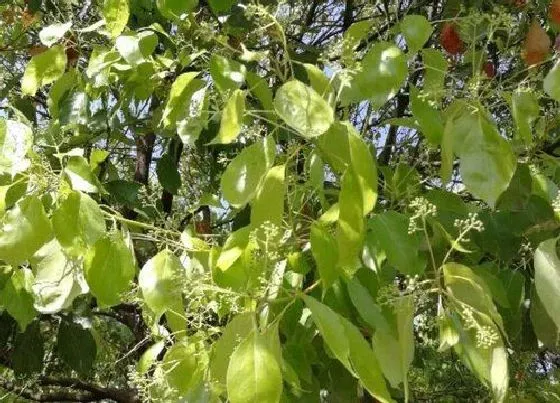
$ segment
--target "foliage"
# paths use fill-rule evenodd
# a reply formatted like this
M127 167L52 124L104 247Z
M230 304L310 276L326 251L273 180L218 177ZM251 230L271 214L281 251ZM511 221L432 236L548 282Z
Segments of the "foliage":
M560 129L557 106L560 101L560 1L299 1L95 0L91 1L9 0L0 4L0 397L9 401L241 402L559 401L560 283Z

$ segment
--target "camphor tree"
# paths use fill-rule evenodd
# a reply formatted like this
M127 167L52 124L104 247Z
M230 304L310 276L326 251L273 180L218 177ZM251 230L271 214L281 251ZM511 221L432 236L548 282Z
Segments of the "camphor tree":
M556 50L560 45L560 1L324 0L6 0L0 6L0 401L245 402L559 401L560 259L556 250L560 221L560 67Z

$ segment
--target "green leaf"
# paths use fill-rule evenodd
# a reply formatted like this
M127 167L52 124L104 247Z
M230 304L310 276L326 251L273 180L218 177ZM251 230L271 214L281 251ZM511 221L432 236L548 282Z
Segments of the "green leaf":
M363 212L364 216L373 210L377 199L377 166L368 146L350 122L336 122L331 127L318 141L318 145L326 160L336 173L343 174L347 169L347 167L351 167L358 180L361 191L361 196L360 198L363 202Z
M157 360L158 357L165 347L165 341L161 340L150 346L142 355L138 361L136 368L139 374L143 375L148 371Z
M91 294L95 296L99 304L103 306L111 306L119 304L122 300L122 294L128 290L136 273L136 269L134 257L120 234L116 233L104 237L98 240L93 247L89 250L84 263L84 270L86 279L90 288Z
M68 160L64 172L74 190L89 193L98 193L101 186L98 179L85 158L80 156L71 156Z
M333 110L330 106L316 91L299 81L293 80L284 84L277 90L274 102L275 109L277 113L287 124L298 132L302 136L306 138L312 138L317 137L326 132L334 121L334 115Z
M554 349L558 347L560 342L560 331L559 329L548 313L539 296L534 287L531 294L530 312L530 316L532 327L539 341L543 343L546 347Z
M46 314L52 314L70 307L75 298L81 294L87 293L89 289L83 278L81 261L76 259L69 258L64 252L57 240L53 239L36 252L31 261L35 275L32 287L34 298L34 306L37 311Z
M560 329L560 260L557 255L556 248L557 238L546 240L540 244L535 253L534 261L535 271L535 288L541 302L549 316L556 325Z
M357 176L350 166L344 174L341 181L341 189L339 197L339 216L336 235L338 250L338 265L348 274L353 274L361 265L360 259L365 233L362 194L360 184Z
M184 20L187 14L195 8L198 4L198 0L157 0L156 3L159 10L163 16L169 19L173 20L177 22Z
M411 112L417 120L421 128L422 132L430 144L435 145L440 144L443 137L444 127L444 120L441 112L432 106L428 100L414 86L410 85L410 104Z
M517 127L517 136L527 145L531 145L533 141L532 136L532 123L539 117L540 111L540 107L538 103L538 99L532 91L526 90L519 88L512 94L512 114Z
M419 254L420 243L417 237L408 233L408 229L409 219L405 216L394 211L390 211L376 215L369 223L369 227L373 232L376 243L380 249L384 250L387 256L387 261L403 274L412 275L420 274L424 272L426 265L426 259Z
M237 89L244 83L247 70L243 64L226 58L215 53L211 56L209 69L213 82L220 92L225 92Z
M0 227L0 259L4 260L15 265L22 263L29 258L44 244L52 238L52 227L41 202L36 196L28 196L24 199L19 201L14 208L10 210L2 217L2 221Z
M159 160L156 167L156 172L158 180L164 189L168 191L173 194L177 194L178 191L182 185L182 182L180 174L177 169L177 165L172 155L166 152Z
M40 54L33 56L27 65L21 83L21 88L24 95L34 96L38 89L57 80L64 73L67 62L67 57L63 46L56 45Z
M67 320L62 320L60 324L57 340L57 350L58 354L64 363L77 372L82 375L87 375L92 368L97 354L97 346L92 334L88 329L83 328L80 324Z
M130 12L129 7L128 0L105 0L103 6L102 12L106 23L107 28L109 32L113 38L117 37L123 31L126 26L128 22Z
M234 317L226 326L221 337L213 346L210 364L210 372L212 380L217 382L224 386L226 385L228 368L232 354L240 343L247 337L254 327L254 315L251 313L243 313Z
M86 194L73 191L62 201L56 210L52 213L52 223L55 236L63 247L71 254L75 256L83 255L88 246L92 246L99 238L103 236L106 230L105 221L103 214L97 203Z
M230 234L223 247L217 262L217 267L223 271L227 270L242 254L246 247L249 241L249 236L251 231L251 227L243 227Z
M553 99L558 102L560 102L560 62L557 62L553 67L548 73L545 78L543 82L543 88L546 93Z
M52 24L41 29L39 36L40 40L45 46L50 47L61 39L70 29L72 25L72 22L65 23L58 23Z
M235 350L231 356L227 372L227 385L228 399L233 403L276 403L280 401L283 387L280 366L268 345L267 338L255 329Z
M504 334L502 319L493 303L490 291L484 282L467 267L454 263L448 263L443 266L444 281L451 303L462 318L464 325L459 331L460 341L454 347L466 366L477 375L479 379L488 384L492 389L495 400L501 403L505 398L509 382L507 356L500 333ZM490 333L495 337L485 345L480 343L481 332Z
M142 186L140 183L122 180L115 180L104 184L105 189L113 196L118 203L124 204L129 206L133 205L137 202L138 198L138 193Z
M388 324L379 305L375 301L369 290L361 283L357 276L346 280L349 296L352 303L364 321L373 329L380 331L389 332Z
M348 28L343 34L342 52L342 56L345 60L345 64L351 63L355 61L355 49L360 43L371 31L372 27L375 22L374 20L363 20L351 24Z
M306 305L311 311L313 320L325 342L334 355L346 368L350 373L359 378L369 392L376 398L382 402L392 402L376 358L372 350L362 336L357 328L347 320L336 313L330 308L311 297L304 295L302 297Z
M68 91L60 101L57 112L60 124L64 126L75 125L81 125L86 126L88 123L90 118L89 111L89 99L86 92L78 91Z
M227 102L222 112L220 128L217 137L212 140L211 144L229 144L236 140L240 132L244 114L245 112L245 100L246 94L243 90L236 89Z
M30 161L27 157L28 152L30 151L33 143L33 134L30 128L25 124L12 120L0 119L0 175L7 174L13 178L16 174L25 171L30 165Z
M115 42L115 46L120 55L132 66L136 66L147 61L154 51L158 43L158 37L154 32L148 31L141 31L143 32L124 34L119 36ZM147 79L151 79L151 77L144 77Z
M173 253L168 250L163 250L146 262L139 274L138 281L145 303L155 314L158 318L165 313L176 308L177 301L182 301L182 283L185 273L184 269L180 261Z
M335 237L329 233L328 229L316 222L314 222L311 228L310 238L312 254L321 278L323 290L328 289L336 280L340 274L337 269L338 255L338 247Z
M425 70L423 91L430 96L431 99L436 100L441 99L444 94L444 85L448 67L448 63L446 58L440 50L430 48L430 49L422 49L422 57Z
M374 44L364 57L361 63L361 70L355 75L351 81L351 86L343 88L340 95L341 103L345 106L355 102L369 100L372 106L377 109L384 105L387 101L395 96L406 79L408 72L407 59L400 49L393 44L386 42L379 42Z
M29 323L31 323L37 314L33 305L32 287L33 277L31 270L24 268L14 270L10 278L0 292L0 306L4 308L17 322L21 331L25 331Z
M285 198L285 165L279 165L271 168L266 174L254 199L251 204L251 227L257 228L266 222L272 223L279 228L283 227L284 200Z
M503 331L503 322L499 313L492 300L492 295L490 290L484 281L473 272L469 267L455 263L448 263L443 266L444 278L446 287L449 293L455 299L460 301L462 307L468 306L474 311L481 315L484 315L493 322Z
M231 161L221 178L221 185L223 196L232 206L240 208L253 199L261 181L273 164L276 150L276 146L272 137L267 137L244 149Z
M235 0L209 0L209 3L214 13L220 13L218 14L226 13L230 10L233 5L236 4Z
M190 102L190 98L196 87L194 80L199 73L197 72L186 72L177 77L173 83L170 90L167 102L164 109L161 121L166 128L174 128L180 119L181 113L186 109Z
M330 79L327 77L323 71L313 64L307 63L303 65L305 69L312 88L322 97L331 104L334 99L334 94Z
M387 322L392 324L392 326L384 326L376 329L373 340L374 351L384 374L394 388L398 388L399 384L404 383L406 390L408 381L407 375L414 356L414 337L413 333L414 303L413 297L409 296L397 298L391 310L385 314L390 318Z
M269 87L267 81L259 76L255 72L248 71L246 77L247 82L249 87L249 91L256 97L264 110L269 111L273 111L274 109L273 93Z
M15 342L15 346L12 357L12 366L15 373L19 375L28 375L41 372L43 368L44 347L43 340L40 329L40 322L37 321L28 326L24 333L18 335Z
M418 15L406 15L400 23L400 28L407 43L409 55L415 53L421 49L431 36L434 30L429 21L424 16Z
M485 111L479 106L471 105L458 101L449 107L452 112L447 123L450 127L445 129L443 142L450 142L454 153L460 158L460 174L467 189L493 207L499 197L507 188L516 168L516 158L508 141L501 136L497 128Z
M166 353L163 359L162 367L165 372L165 377L170 386L173 388L182 396L195 387L202 379L202 368L197 359L197 352L194 345L183 342L179 342L174 344Z

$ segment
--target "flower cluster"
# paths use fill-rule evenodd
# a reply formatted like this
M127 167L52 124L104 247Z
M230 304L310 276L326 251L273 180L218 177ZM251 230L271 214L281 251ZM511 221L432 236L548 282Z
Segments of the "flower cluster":
M469 213L467 219L456 219L454 222L454 226L459 229L461 234L465 234L473 230L479 232L484 231L484 226L482 221L478 217L478 213ZM468 239L463 238L464 241Z
M414 212L409 221L408 232L410 234L422 229L425 221L427 217L435 217L437 213L437 209L436 206L423 197L417 197L409 204L409 208Z
M493 327L489 325L481 325L474 317L474 313L471 307L464 307L461 313L466 327L469 329L475 329L475 334L476 344L478 348L487 349L491 347L499 341L499 335Z

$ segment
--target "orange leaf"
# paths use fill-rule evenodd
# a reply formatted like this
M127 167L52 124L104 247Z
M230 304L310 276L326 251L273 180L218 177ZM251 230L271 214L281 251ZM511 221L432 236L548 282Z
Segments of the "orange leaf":
M547 33L537 21L533 21L530 27L525 40L522 55L523 58L528 65L538 64L544 61L549 52L551 44L551 41Z

